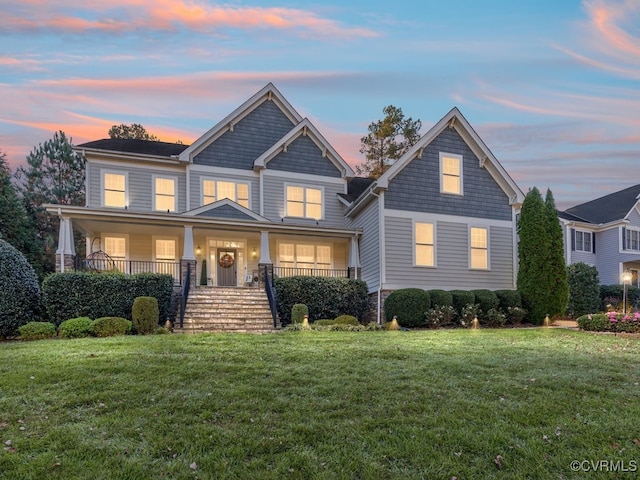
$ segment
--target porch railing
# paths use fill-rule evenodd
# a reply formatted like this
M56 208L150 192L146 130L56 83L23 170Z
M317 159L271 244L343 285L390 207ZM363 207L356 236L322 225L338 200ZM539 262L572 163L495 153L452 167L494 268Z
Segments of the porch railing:
M142 261L113 259L76 259L75 270L88 271L97 271L101 272L114 271L121 272L127 274L150 273L168 274L172 276L176 285L181 285L181 266L180 262L161 261Z
M274 265L273 270L274 277L306 276L343 278L353 278L353 268L339 269L306 268L300 267L275 267Z
M180 328L183 328L184 324L184 318L190 290L191 280L191 263L188 262L185 276L185 280L181 290L180 300L180 304L179 319Z
M264 266L264 277L265 289L268 299L273 321L274 328L277 328L277 317L278 313L277 296L276 292L270 272L268 266Z

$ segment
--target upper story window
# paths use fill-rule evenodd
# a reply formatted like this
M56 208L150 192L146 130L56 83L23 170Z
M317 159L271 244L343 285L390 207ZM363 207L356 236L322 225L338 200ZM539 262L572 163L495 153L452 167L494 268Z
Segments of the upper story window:
M627 228L623 228L624 235L623 239L624 245L624 250L640 251L640 230L636 230Z
M125 208L127 205L127 173L103 172L102 178L103 182L103 206L108 207L112 207Z
M176 211L176 178L158 177L154 177L154 210L174 212Z
M488 232L487 228L471 227L470 230L470 269L489 269L488 256Z
M415 223L415 266L435 266L435 256L434 225L431 223Z
M323 208L323 193L322 189L316 188L288 185L286 188L286 216L291 217L298 217L318 220L322 218Z
M593 232L581 231L573 229L572 233L573 239L573 250L576 251L594 253Z
M444 193L462 195L463 191L462 160L462 156L458 155L440 152L440 182L441 192Z
M249 208L249 185L246 183L239 183L219 180L203 179L202 184L202 205L205 205L227 198L246 208Z

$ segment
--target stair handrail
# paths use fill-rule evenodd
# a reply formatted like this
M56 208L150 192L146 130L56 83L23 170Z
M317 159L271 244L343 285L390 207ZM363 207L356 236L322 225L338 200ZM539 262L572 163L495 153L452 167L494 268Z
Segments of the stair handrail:
M273 321L273 327L277 329L277 317L278 305L277 296L273 281L269 273L268 266L264 265L264 270L265 288Z
M180 328L183 328L185 312L189 294L190 290L191 278L191 263L187 263L187 267L184 284L183 284L181 293L180 302Z

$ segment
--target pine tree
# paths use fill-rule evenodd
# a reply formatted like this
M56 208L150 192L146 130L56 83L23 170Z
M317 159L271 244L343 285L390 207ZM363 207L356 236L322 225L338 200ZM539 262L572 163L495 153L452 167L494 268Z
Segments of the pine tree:
M550 313L550 293L548 273L548 253L551 243L546 226L547 222L544 202L538 189L534 187L527 194L523 202L518 223L518 229L519 241L518 245L519 267L517 279L517 288L521 295L524 307L528 312L529 321L536 324L542 324L546 315Z
M547 189L545 200L545 213L547 234L549 238L548 263L549 295L549 302L548 313L553 316L561 315L565 313L569 296L569 289L566 264L564 254L564 245L562 228L560 224L553 195L550 189Z
M71 140L67 138L64 132L60 131L55 133L53 138L33 149L27 157L27 168L20 167L16 173L18 188L22 197L27 213L31 218L35 226L37 234L44 248L42 262L45 273L55 271L55 253L58 233L59 219L47 213L43 205L47 203L70 205L85 205L85 161L73 151ZM76 248L79 255L84 251L84 243L79 235L75 235Z

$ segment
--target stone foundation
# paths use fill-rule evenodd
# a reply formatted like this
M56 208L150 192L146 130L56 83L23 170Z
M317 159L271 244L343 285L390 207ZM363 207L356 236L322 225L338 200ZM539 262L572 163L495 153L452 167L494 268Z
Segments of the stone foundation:
M64 272L73 271L75 268L75 256L73 255L56 253L56 263L55 268L57 273L64 271ZM62 267L64 264L64 270Z
M378 296L378 292L374 292L369 295L369 307L367 315L365 317L365 323L377 322ZM385 322L384 309L384 305L385 301L388 297L394 290L382 290L380 293L381 306L380 317L380 322L383 323Z

